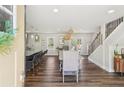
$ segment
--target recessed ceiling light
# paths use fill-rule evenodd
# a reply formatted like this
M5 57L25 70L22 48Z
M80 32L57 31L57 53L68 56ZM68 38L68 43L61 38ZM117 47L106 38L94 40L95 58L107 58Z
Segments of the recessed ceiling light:
M53 12L56 13L59 11L56 7L54 10L53 8Z
M115 12L115 10L110 10L109 9L108 14L111 14Z

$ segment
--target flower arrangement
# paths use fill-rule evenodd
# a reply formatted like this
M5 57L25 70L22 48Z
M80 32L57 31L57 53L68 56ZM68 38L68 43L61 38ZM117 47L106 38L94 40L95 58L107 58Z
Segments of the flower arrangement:
M17 31L12 28L12 24L10 23L13 23L9 20L5 20L7 21L4 21L4 26L5 24L4 31L0 31L0 54L8 54L10 50L14 40L16 32Z
M73 33L73 30L71 28L64 36L64 40L70 40Z

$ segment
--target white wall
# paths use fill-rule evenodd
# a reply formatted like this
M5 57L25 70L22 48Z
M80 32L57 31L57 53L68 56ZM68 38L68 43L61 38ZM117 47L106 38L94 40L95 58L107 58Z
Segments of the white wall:
M47 38L51 37L55 38L55 48L53 50L49 50L48 53L48 55L57 55L57 52L56 47L60 46L59 45L59 40L61 36L62 38L64 34L54 33L46 33L48 34L43 33L39 33L40 39L39 43L38 41L39 44L36 43L38 42L33 42L35 41L30 38L29 38L28 42L29 41L28 43L30 43L27 45L32 46L32 44L34 48L32 48L36 50L29 52L31 53L27 52L27 56L28 55L32 53L37 52L37 50L43 50L47 49ZM82 40L82 55L88 55L88 47L86 46L90 45L90 44L92 40L92 34L74 34L73 33L72 38L81 38Z
M12 52L8 55L0 55L0 86L14 86L15 82L15 57L14 52Z
M54 45L54 49L50 50L48 50L48 55L57 55L57 51L56 48L58 47L59 43L59 37L63 36L59 34L41 34L41 39L45 41L44 47L46 48L44 49L49 49L47 47L47 42L48 44L47 39L50 37L54 38L54 43L55 41ZM43 46L42 47L43 51L44 50ZM43 43L42 41L42 46L43 44Z
M90 61L94 63L100 67L104 69L103 62L103 46L101 44L88 58Z
M15 75L16 79L15 80L16 86L24 86L24 82L25 70L25 9L23 5L18 5L17 8L17 26L18 30L17 34L16 38L17 37L15 41L15 44L14 44L16 51L15 49L16 53L16 58L15 61L16 59L15 70Z
M114 67L112 66L114 66L113 61L114 51L116 44L119 44L119 48L118 46L119 51L123 46L124 48L124 42L123 44L124 38L124 22L120 24L108 37L104 40L102 45L99 46L89 57L89 58L92 62L96 64L100 67L104 69L109 72L113 72L114 71ZM105 31L103 28L102 31L104 30Z
M109 69L109 72L113 72L114 71L113 68L113 57L114 53L113 55L114 51L112 50L114 50L117 43L119 44L120 42L124 41L124 38L121 37L124 37L123 34L124 36L124 22L120 24L108 37L104 42L103 45L104 45L105 53L105 65L106 69ZM119 45L119 49L121 49L121 47L123 47L124 45L121 45L120 47Z
M26 47L31 48L31 51L27 49L26 51L26 55L30 55L36 52L37 52L41 51L41 47L42 49L41 44L41 37L42 36L38 35L39 36L39 40L37 41L35 41L35 36L36 34L29 33L27 38L28 40L26 42ZM32 38L32 36L33 36L33 37Z

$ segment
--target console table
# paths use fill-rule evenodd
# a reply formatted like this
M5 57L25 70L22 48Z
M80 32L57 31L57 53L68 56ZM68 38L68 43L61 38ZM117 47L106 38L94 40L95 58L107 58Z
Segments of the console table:
M124 71L124 60L121 55L122 54L118 54L114 56L114 71L117 72L121 72L121 77L123 75Z

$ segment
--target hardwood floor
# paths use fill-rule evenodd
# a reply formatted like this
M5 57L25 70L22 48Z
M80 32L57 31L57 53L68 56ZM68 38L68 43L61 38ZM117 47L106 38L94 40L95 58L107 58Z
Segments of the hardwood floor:
M58 58L54 56L55 57L50 57L46 56L45 58L44 56L44 60L41 65L39 65L36 69L40 68L39 69L39 72L38 70L34 76L32 73L33 72L29 72L25 80L25 86L28 87L85 87L89 86L93 87L97 86L104 87L108 87L124 86L124 77L121 77L119 74L109 73L100 68L94 64L88 61L88 59L83 59L82 62L82 68L79 75L79 83L76 83L75 80L76 77L72 76L69 76L65 77L65 83L62 82L62 75L59 71L59 65Z

